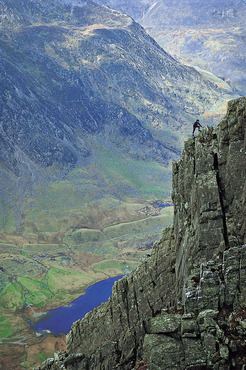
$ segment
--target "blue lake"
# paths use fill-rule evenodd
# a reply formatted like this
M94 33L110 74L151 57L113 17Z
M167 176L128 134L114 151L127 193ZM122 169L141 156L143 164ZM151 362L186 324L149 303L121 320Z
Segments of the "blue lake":
M52 334L68 333L70 329L73 322L84 317L86 313L92 310L103 302L106 302L112 293L112 287L115 281L119 280L123 275L116 277L107 279L99 282L91 286L85 290L85 294L74 300L70 305L51 310L30 328L38 332L45 330L49 330Z
M156 205L160 208L168 207L172 205L171 204L161 203L156 203Z

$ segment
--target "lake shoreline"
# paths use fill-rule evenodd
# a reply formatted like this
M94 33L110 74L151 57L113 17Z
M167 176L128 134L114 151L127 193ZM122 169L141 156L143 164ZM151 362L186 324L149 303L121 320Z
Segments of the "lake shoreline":
M115 282L122 278L125 275L120 275L103 280L99 281L85 289L84 294L83 294L68 304L54 309L48 310L40 317L40 319L33 322L30 319L30 329L37 333L41 333L46 332L54 335L67 334L69 331L73 322L84 317L87 312L91 311L102 303L107 301L112 294L112 288Z

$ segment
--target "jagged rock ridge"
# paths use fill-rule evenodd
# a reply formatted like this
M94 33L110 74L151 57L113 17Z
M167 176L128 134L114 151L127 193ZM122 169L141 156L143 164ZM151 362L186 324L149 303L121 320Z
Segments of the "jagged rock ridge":
M68 354L62 353L56 354L55 359L49 359L43 364L42 369L60 369L62 365L67 369L137 369L144 365L149 369L227 369L232 368L241 369L246 360L245 356L246 342L246 230L245 226L246 164L246 97L229 103L227 115L215 129L206 128L195 138L190 138L185 144L181 159L173 165L173 198L175 211L173 227L164 230L160 241L154 246L152 254L148 256L138 269L116 283L109 301L90 312L81 320L74 323L67 337Z

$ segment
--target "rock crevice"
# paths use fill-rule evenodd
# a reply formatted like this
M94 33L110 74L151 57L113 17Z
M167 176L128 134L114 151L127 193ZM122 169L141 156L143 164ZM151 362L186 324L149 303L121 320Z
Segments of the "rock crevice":
M214 153L214 168L216 172L216 177L219 194L220 203L222 212L223 220L223 232L225 244L225 246L229 246L228 235L226 219L226 211L224 205L223 190L219 173L218 157L217 153Z

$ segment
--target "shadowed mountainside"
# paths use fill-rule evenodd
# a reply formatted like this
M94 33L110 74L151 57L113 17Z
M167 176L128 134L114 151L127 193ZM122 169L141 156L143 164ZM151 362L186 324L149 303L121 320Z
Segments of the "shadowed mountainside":
M246 31L245 27L246 5L245 0L234 1L232 0L220 1L215 0L207 2L190 0L178 0L174 1L164 0L138 0L133 3L128 0L98 0L99 3L107 4L114 9L117 9L131 16L144 27L155 40L169 53L174 57L186 64L198 68L208 76L210 71L212 79L220 78L222 84L227 83L233 88L243 95L246 93L245 86L246 77L245 72L245 43Z
M133 173L137 173L138 161L146 160L151 164L167 166L171 158L177 158L184 137L189 130L190 121L199 115L207 119L213 119L212 115L222 107L230 94L204 78L192 68L183 66L162 50L144 31L140 26L127 16L90 1L84 1L75 6L56 1L28 1L15 3L9 0L1 0L1 25L0 32L1 54L1 85L0 122L1 147L0 152L1 176L1 229L22 232L28 201L32 198L34 188L45 189L47 180L64 180L68 172L75 168L83 168L81 179L86 182L88 177L93 184L90 199L101 197L99 188L104 188L109 195L114 197L118 194L131 194L139 198L137 185L129 178L119 186L105 183L103 169L104 157L114 160L124 157L127 163L126 168ZM148 181L140 176L137 180L147 185ZM34 200L39 193L34 193ZM160 184L157 179L156 186Z

